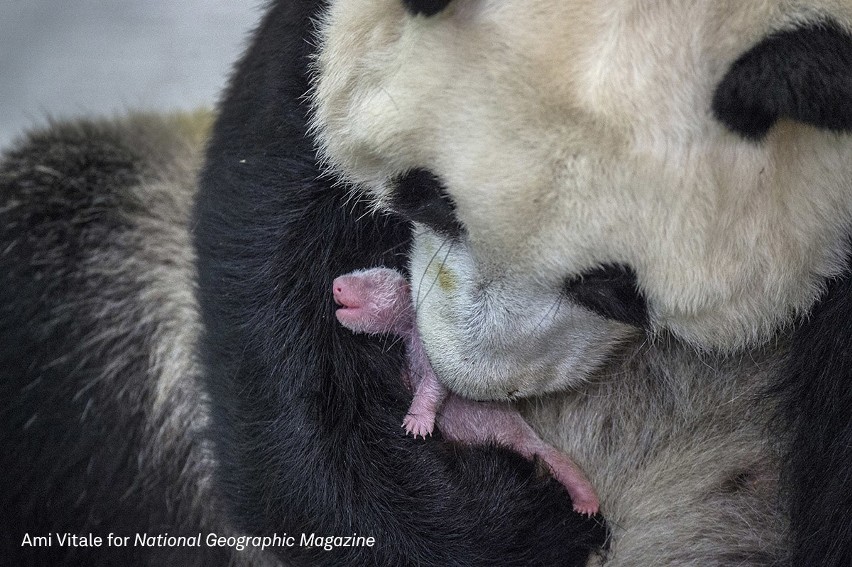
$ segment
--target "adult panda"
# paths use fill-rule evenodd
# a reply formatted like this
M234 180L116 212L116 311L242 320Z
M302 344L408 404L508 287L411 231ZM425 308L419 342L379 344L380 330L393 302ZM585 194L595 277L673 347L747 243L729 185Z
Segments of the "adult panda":
M790 516L792 564L847 564L850 560L852 494L847 472L852 459L852 388L848 368L848 291L852 102L852 4L838 3L576 2L365 2L332 1L321 19L313 98L313 124L324 160L381 208L399 211L418 222L411 257L413 293L418 297L418 325L436 371L449 387L472 398L507 399L579 390L529 407L530 419L586 464L603 494L603 510L614 528L612 561L631 553L618 537L644 528L643 539L659 524L636 510L625 477L651 491L656 481L675 484L674 462L683 458L689 471L710 454L713 441L666 436L665 425L679 421L677 409L648 429L676 448L646 469L646 452L620 470L615 450L606 463L596 460L614 436L625 442L639 426L612 426L628 410L582 398L619 395L617 388L601 390L595 362L611 359L604 345L617 345L623 329L590 321L573 303L611 320L643 327L658 344L640 355L652 366L671 354L660 342L672 340L696 348L719 374L724 353L751 353L785 363L764 386L780 395L780 416L791 428L766 437L782 445L782 489ZM731 460L718 459L714 485L726 486L725 475L764 483L776 465L754 445L738 463L735 446L747 433L727 431ZM721 379L682 371L669 388L690 390L666 402L689 405L705 378L705 404ZM710 504L697 523L681 519L692 533L711 532L723 525L741 535L749 530L713 513ZM693 478L691 488L679 487L671 498L708 502L713 488ZM729 417L689 407L708 422L686 420L686 430ZM660 493L641 505L664 517L680 515L659 505ZM754 549L743 554L745 563L777 560ZM720 548L688 562L712 565ZM643 371L603 370L609 380ZM677 562L663 550L653 563ZM739 359L739 372L757 372ZM678 353L676 360L702 355ZM733 496L721 508L735 508Z
M340 0L273 3L232 81L210 140L193 222L173 190L190 191L177 126L126 124L56 130L33 139L4 161L3 286L4 443L6 555L20 551L12 537L27 527L89 529L205 530L374 535L375 548L275 549L286 562L321 564L447 564L772 565L846 565L851 552L847 469L850 458L846 253L850 140L841 133L849 124L850 12L844 3L641 3ZM559 486L521 458L498 448L461 447L403 437L399 426L408 398L400 381L401 351L389 342L352 335L335 325L328 286L335 275L366 265L408 266L409 223L375 214L338 182L339 175L365 189L375 201L419 222L411 251L411 278L422 301L419 324L434 365L448 385L470 396L531 399L520 404L532 424L581 463L600 492L606 528L575 515ZM189 228L197 245L202 367L183 351L196 330ZM309 116L333 173L320 176L307 126ZM175 550L127 551L130 562L174 560ZM196 428L211 420L212 460ZM315 69L313 98L306 98L310 66ZM230 559L211 550L204 565ZM200 388L209 400L209 410L195 402ZM271 560L234 553L230 560Z

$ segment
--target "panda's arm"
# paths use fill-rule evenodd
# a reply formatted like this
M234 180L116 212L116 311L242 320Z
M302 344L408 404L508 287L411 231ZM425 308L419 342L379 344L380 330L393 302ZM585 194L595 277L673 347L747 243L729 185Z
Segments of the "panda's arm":
M305 94L310 22L321 2L277 2L258 31L253 44L235 74L211 142L196 211L195 235L199 256L199 295L206 332L203 355L212 410L214 453L219 462L217 484L240 528L252 533L358 535L377 538L375 545L326 551L298 546L280 550L286 557L315 564L388 565L579 565L605 540L605 528L572 512L570 500L557 482L534 475L533 464L505 450L456 446L406 437L400 426L408 398L400 377L404 363L402 350L389 339L353 334L336 323L329 291L334 276L369 265L401 266L409 228L394 221L366 216L364 207L347 199L345 189L319 177L312 147L305 135Z

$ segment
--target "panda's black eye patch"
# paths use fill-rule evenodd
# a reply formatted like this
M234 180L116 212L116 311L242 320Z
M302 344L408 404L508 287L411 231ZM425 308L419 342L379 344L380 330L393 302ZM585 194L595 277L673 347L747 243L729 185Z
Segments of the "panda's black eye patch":
M638 278L631 267L620 264L607 264L566 280L564 290L570 299L582 306L604 317L639 327L645 327L648 321L647 303L638 285Z
M852 132L852 35L833 22L822 22L776 33L764 39L735 61L716 89L712 103L712 109L715 117L733 131L750 140L760 141L779 119L786 118L829 130L843 132Z
M435 231L453 238L460 236L464 229L455 214L455 204L447 193L443 184L437 176L425 169L413 169L394 180L395 188L391 202L391 207L397 212L409 219L426 225Z
M440 12L448 6L451 0L403 0L403 3L409 12L413 15L418 15L431 16Z

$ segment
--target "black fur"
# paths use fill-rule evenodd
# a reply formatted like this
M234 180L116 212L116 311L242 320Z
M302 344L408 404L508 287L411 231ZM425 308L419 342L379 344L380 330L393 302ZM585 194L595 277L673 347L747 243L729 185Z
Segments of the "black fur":
M828 290L795 334L790 357L790 370L782 390L785 402L783 419L792 426L792 441L786 461L785 476L790 492L790 511L793 536L793 566L847 567L852 564L852 314L852 275L848 274L829 284Z
M140 241L134 221L147 215L152 203L134 189L142 180L157 181L158 175L142 164L168 163L170 153L178 154L169 125L151 123L137 127L102 122L52 126L5 155L0 170L0 445L0 565L227 565L228 557L220 549L60 547L54 535L52 548L22 547L23 536L65 532L94 535L147 533L193 534L207 529L192 503L198 482L185 483L180 471L200 447L200 439L188 430L160 445L154 435L165 426L151 410L154 385L150 378L152 337L166 321L152 317L143 279L122 260L138 256L152 242ZM154 243L159 235L147 233Z
M432 16L442 11L450 4L451 0L403 0L403 2L408 11L414 15Z
M203 353L209 392L213 401L215 450L219 463L217 483L237 525L252 533L274 532L370 535L377 539L375 548L353 548L332 552L298 547L282 551L289 559L325 565L580 565L605 539L604 527L571 512L570 500L555 480L535 476L534 465L503 449L463 447L405 437L400 426L410 395L401 383L402 351L393 341L353 334L336 323L330 289L332 278L353 269L381 265L400 267L404 264L409 228L406 222L366 216L362 203L348 203L346 191L319 177L312 145L304 133L311 22L322 2L278 1L263 22L228 91L211 142L197 206L196 240L199 254L199 297L207 332Z
M811 25L774 34L763 40L735 61L715 91L712 106L715 116L730 129L749 139L761 140L779 119L785 118L836 131L848 131L852 126L852 36L833 23L827 22L820 25Z
M446 192L442 183L435 175L425 169L415 169L402 176L397 180L391 203L391 207L407 219L425 224L435 231L449 237L459 237L464 229L455 215L455 204Z
M639 287L636 274L629 266L609 264L588 271L565 282L564 291L571 300L604 317L639 327L645 327L648 320L647 303Z

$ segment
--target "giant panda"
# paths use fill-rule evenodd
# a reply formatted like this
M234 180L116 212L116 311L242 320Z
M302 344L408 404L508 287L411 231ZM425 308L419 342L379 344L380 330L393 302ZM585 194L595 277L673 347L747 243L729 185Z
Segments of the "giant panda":
M220 104L200 165L205 118L135 116L120 121L54 124L15 145L0 164L2 436L3 557L13 564L572 565L848 565L852 554L852 447L848 257L852 64L852 6L845 2L498 2L487 0L272 1ZM567 451L583 468L601 495L601 515L588 519L573 513L567 493L538 466L498 446L475 447L406 437L399 426L409 398L400 378L405 355L392 338L353 335L335 323L329 285L338 274L378 264L405 270L417 301L418 325L435 371L448 387L468 397L512 401L545 439ZM352 534L376 537L375 547L236 549L232 547L33 548L20 545L24 533L83 533Z

